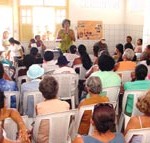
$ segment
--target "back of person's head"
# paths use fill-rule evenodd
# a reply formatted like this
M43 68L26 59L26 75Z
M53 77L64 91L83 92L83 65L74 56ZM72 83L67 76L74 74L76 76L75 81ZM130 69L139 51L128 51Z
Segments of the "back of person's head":
M98 59L98 65L100 70L103 71L109 71L113 70L115 63L114 59L110 56L108 55L101 55Z
M75 54L77 49L78 48L74 45L71 45L69 49L70 49L70 53Z
M85 45L82 44L78 46L78 52L79 52L82 63L83 67L87 70L89 70L91 68L92 64L92 62L86 50L86 49Z
M100 94L100 93L102 90L102 85L101 81L99 77L92 76L90 77L86 80L86 85L88 89L88 91L94 94Z
M96 128L99 133L105 133L113 128L115 124L115 111L112 104L106 103L100 103L96 105L95 105L93 113L92 119Z
M78 46L78 51L80 55L84 55L86 53L86 49L85 45L81 44Z
M125 50L123 54L123 58L125 58L130 61L132 61L134 57L135 54L133 50L128 48L128 49Z
M138 98L136 105L136 106L139 110L141 112L149 116L150 116L150 89L146 94Z
M50 76L45 76L41 82L40 82L39 86L39 90L42 94L45 99L50 100L48 99L53 99L57 97L58 89L58 83L54 77Z
M93 48L93 50L94 56L98 57L98 54L100 50L99 46L94 45Z
M5 97L4 92L0 91L0 109L4 108L5 102Z
M0 61L0 79L3 78L4 72L4 68L2 63Z
M34 56L35 57L38 53L38 49L36 47L32 47L30 51L30 55Z
M68 22L70 27L71 23L72 22L68 19L64 19L62 22L62 27L64 28L65 23Z
M148 71L147 67L143 64L140 64L136 66L135 71L135 75L137 80L145 80L146 77L148 73Z
M123 44L120 43L116 45L116 49L122 54L123 54Z
M23 62L24 66L28 69L33 63L34 65L34 60L33 56L29 55L25 55L24 60L23 58Z
M20 42L16 40L12 37L9 39L9 41L11 44L15 44L19 45L20 43Z
M133 49L133 45L130 43L126 43L124 47L126 49Z
M53 60L54 56L54 55L52 51L46 51L44 54L44 59L45 61L49 61Z

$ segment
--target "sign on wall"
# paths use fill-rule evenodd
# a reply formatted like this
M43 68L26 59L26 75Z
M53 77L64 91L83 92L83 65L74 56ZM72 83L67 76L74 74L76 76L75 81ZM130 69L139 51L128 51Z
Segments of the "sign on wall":
M98 40L102 38L103 36L103 30L102 21L78 21L77 30L77 39L82 40Z

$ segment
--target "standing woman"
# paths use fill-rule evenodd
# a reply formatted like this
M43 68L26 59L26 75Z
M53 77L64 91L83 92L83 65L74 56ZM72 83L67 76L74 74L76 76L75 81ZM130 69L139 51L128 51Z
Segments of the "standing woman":
M21 43L20 42L16 40L12 37L12 38L9 39L10 44L10 48L9 46L7 57L9 57L7 58L14 62L17 62L19 58L20 59L23 59L23 51L21 45Z
M59 46L61 50L63 53L68 52L69 47L73 44L73 41L75 41L75 35L73 30L68 27L70 27L70 23L71 23L69 19L64 19L62 23L62 28L58 33L57 40L61 41L60 42L60 46Z

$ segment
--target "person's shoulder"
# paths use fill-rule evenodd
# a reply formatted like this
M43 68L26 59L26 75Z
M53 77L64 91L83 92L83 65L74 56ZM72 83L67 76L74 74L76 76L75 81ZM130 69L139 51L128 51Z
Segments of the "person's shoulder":
M83 141L82 136L78 135L72 143L83 143Z

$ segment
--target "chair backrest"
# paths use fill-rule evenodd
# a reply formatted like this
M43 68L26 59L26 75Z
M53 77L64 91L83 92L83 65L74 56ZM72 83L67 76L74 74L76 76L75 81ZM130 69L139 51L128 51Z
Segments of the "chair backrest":
M40 126L41 121L45 119L48 119L49 121L49 143L68 143L68 139L69 127L71 123L72 116L76 116L75 115L77 111L78 110L72 110L64 112L49 114L45 115L41 115L37 116L36 115L35 122L33 130L34 141L36 142L37 141L38 133Z
M25 93L24 91L23 98L23 109L25 116L26 114L31 117L35 117L36 115L36 111L35 110L36 104L40 103L40 102L44 101L44 97L43 97L41 92L39 91L26 91ZM33 115L27 114L32 111L31 110L33 110L33 113L30 113ZM30 109L31 107L32 109Z
M14 122L11 118L7 118L6 120L5 118L4 125L4 129L6 133L7 138L14 140L16 140L16 136L18 131L18 128L16 122ZM22 116L22 118L27 128L29 127L27 127L28 123L28 116Z
M73 136L73 139L78 133L78 131L81 121L83 115L86 110L91 110L93 114L94 106L97 104L92 104L90 105L82 106L80 107L78 112L77 113L75 121L75 125L74 128L75 128L74 132L72 136ZM90 126L88 134L91 135L93 132L93 127L91 123ZM115 101L111 102L107 102L113 104L114 108L116 107L116 102ZM105 103L107 103L106 101Z
M25 66L21 66L16 68L16 72L14 77L17 79L18 78L19 70L23 69L27 69L26 68Z
M4 95L6 96L6 104L8 108L11 108L12 106L12 104L16 104L16 108L18 109L19 107L20 93L19 91L4 91Z
M17 79L17 85L20 92L21 90L21 84L24 82L28 82L29 81L29 77L28 79L27 75L22 75L24 76L19 76Z
M125 91L123 97L122 107L122 111L124 114L127 101L127 98L129 94L132 95L133 95L133 108L131 116L137 115L141 115L142 114L136 107L136 103L139 97L143 95L148 91L146 90L134 90L130 91Z
M118 96L120 91L120 86L114 86L112 87L103 88L102 91L102 92L106 92L106 96L108 97L110 101L117 101L118 100Z
M87 71L83 66L82 64L77 64L79 65L74 65L73 69L74 67L74 69L78 68L79 70L79 79L81 80L85 80L85 75Z
M78 74L54 74L51 76L55 77L58 82L59 86L58 95L59 98L63 100L74 99L74 102L78 100L77 98L78 94L77 95L78 85L78 78L79 80Z
M122 84L123 84L128 81L131 81L132 80L131 73L135 72L132 70L128 70L126 71L117 71L117 73L121 78Z
M150 141L150 128L144 128L140 129L133 129L129 130L125 136L125 141L128 143L132 141L136 138L139 140L137 141L133 141L136 142L145 143L149 143Z

